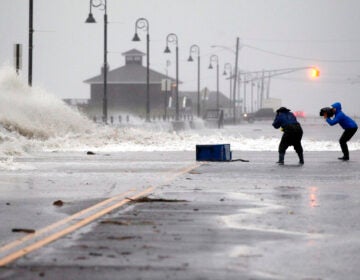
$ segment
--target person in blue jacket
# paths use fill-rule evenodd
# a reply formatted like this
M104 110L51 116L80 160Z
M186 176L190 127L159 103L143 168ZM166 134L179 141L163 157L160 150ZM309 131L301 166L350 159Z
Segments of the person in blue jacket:
M272 125L276 129L281 128L283 131L283 135L280 142L278 150L279 154L279 161L277 162L279 165L283 165L286 151L289 146L293 146L299 158L299 164L304 164L303 149L301 143L303 132L302 128L300 124L297 120L295 116L289 109L285 107L281 107L275 112L277 113Z
M324 119L325 117L327 123L332 126L338 124L344 129L344 131L339 140L340 146L343 153L343 157L339 157L338 159L340 160L347 161L349 160L349 152L348 148L347 143L353 136L356 132L358 128L357 124L354 120L349 117L342 111L342 107L340 102L337 102L331 105L331 106L334 113L334 117L332 119L328 117L326 113L324 115Z

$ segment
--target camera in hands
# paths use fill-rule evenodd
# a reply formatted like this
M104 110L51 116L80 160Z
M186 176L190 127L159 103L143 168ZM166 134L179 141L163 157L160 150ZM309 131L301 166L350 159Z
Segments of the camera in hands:
M329 107L323 107L325 108L321 108L320 111L320 116L324 116L326 114L327 117L330 118L334 115L334 111L333 108Z

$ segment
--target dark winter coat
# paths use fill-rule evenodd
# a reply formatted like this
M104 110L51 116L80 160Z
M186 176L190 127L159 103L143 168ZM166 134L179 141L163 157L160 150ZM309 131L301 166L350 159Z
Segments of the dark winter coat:
M332 126L339 123L339 124L343 129L356 128L358 127L355 121L351 119L351 118L344 114L342 110L341 103L337 102L331 105L331 106L336 109L334 118L333 119L329 118L326 119L327 123Z
M285 130L287 126L292 125L299 124L296 118L293 113L289 111L284 111L286 112L280 112L277 114L275 119L272 125L273 125L273 127L277 129L281 127Z

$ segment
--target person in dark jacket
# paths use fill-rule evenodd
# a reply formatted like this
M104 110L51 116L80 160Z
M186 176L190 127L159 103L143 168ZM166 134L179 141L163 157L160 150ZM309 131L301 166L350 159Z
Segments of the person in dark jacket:
M276 129L281 128L283 131L283 135L280 142L278 150L279 154L279 161L277 162L279 165L283 165L286 151L289 146L293 146L299 158L299 162L301 165L304 164L303 149L301 143L303 132L302 128L300 124L297 120L295 116L290 110L285 107L280 107L276 112L276 116L272 125Z
M332 126L336 124L339 124L344 130L344 131L339 140L340 146L343 153L343 157L341 157L337 158L340 160L347 161L349 160L349 152L348 148L347 143L353 136L356 132L358 128L357 124L354 120L349 117L342 111L342 107L340 102L337 102L331 105L331 106L334 113L334 117L332 119L328 117L326 113L324 115L324 119L325 117L327 123Z

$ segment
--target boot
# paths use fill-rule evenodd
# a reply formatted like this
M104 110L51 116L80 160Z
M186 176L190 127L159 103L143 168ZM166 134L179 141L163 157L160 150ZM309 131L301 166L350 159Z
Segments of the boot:
M280 165L284 165L284 161L285 153L279 153L279 158L278 162L275 163L278 163Z
M298 155L299 159L299 164L302 165L304 164L304 160L303 153L299 153Z

